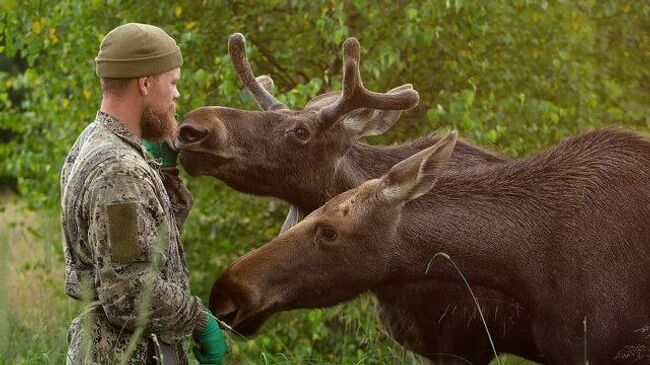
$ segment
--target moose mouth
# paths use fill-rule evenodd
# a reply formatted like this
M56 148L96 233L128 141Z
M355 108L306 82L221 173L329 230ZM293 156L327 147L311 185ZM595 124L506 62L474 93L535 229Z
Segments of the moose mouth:
M218 312L215 312L215 315L229 326L233 333L242 337L247 337L255 335L272 314L268 312L261 312L247 317L242 320L238 320L238 317L241 317L241 312L236 310L230 313L224 314L219 316Z
M179 160L184 169L187 171L190 176L211 175L215 175L217 169L231 161L232 159L206 152L193 151L189 150L181 149L179 153Z

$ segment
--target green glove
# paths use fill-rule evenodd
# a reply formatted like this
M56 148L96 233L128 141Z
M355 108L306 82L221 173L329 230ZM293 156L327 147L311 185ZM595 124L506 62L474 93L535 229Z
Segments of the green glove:
M175 167L178 154L170 148L166 142L153 142L148 140L144 140L143 143L146 150L156 159L162 159L162 167Z
M215 317L211 314L208 314L208 320L204 328L196 329L194 335L194 339L197 344L193 349L193 353L200 364L221 365L228 350L227 345Z

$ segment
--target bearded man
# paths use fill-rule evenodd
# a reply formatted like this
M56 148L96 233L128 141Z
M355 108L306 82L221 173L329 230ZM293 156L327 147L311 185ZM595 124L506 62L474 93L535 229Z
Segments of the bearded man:
M96 73L101 79L102 103L94 121L85 128L68 154L61 173L62 202L61 219L66 270L65 275L65 293L75 299L88 302L86 309L70 324L67 364L110 363L148 364L187 364L183 343L192 335L196 342L195 355L201 364L221 364L226 351L226 345L216 320L198 299L190 294L187 263L179 232L191 205L191 197L178 178L177 170L161 168L161 160L152 158L143 145L143 138L155 142L173 138L176 132L175 100L180 96L176 86L180 77L181 53L175 41L163 30L151 25L131 23L117 27L105 36L96 59Z

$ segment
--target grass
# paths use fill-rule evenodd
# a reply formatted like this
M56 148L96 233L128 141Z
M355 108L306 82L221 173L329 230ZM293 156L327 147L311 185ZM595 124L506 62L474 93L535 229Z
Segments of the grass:
M0 214L0 327L0 364L38 364L63 363L65 359L67 329L70 322L82 308L78 303L66 297L63 290L63 266L58 218L55 214L30 212L9 196L3 195L0 199L2 206Z

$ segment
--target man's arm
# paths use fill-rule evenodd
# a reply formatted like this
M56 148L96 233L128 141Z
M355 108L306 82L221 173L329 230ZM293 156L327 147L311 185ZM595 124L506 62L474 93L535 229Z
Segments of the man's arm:
M168 260L178 260L181 272L168 272L167 275L186 275L186 268L179 257L167 257L170 252L178 254L176 250L168 251L168 225L175 222L168 222L153 185L144 170L140 171L119 170L104 174L91 184L88 204L90 217L89 236L98 277L97 293L107 318L115 325L131 329L145 324L152 331L168 342L180 340L192 334L194 328L202 328L207 321L207 311L198 297L192 296L168 277L162 278L159 268L168 264Z

